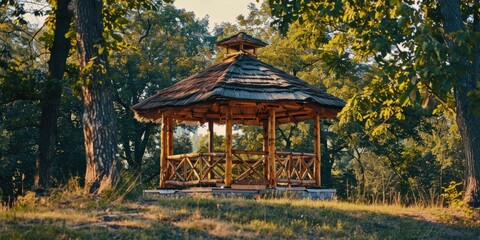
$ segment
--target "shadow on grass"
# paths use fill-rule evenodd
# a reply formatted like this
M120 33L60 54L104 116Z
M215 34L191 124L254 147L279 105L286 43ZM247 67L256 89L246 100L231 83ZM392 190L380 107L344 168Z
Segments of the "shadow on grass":
M351 208L349 204L335 204L309 201L269 200L256 201L252 200L206 199L163 199L158 202L163 208L178 209L195 209L204 217L234 223L238 230L254 232L256 237L265 238L287 238L304 239L337 238L372 239L480 239L480 225L473 227L457 224L440 223L400 213L394 213L376 212L374 208L366 210Z
M415 214L415 210L389 207L384 208L349 204L312 201L298 201L283 199L263 200L183 198L185 199L162 199L153 203L122 203L118 204L78 201L66 206L60 205L5 212L0 212L0 239L323 239L462 239L479 239L480 233L478 224L473 227L458 222L450 224L427 219L430 215Z

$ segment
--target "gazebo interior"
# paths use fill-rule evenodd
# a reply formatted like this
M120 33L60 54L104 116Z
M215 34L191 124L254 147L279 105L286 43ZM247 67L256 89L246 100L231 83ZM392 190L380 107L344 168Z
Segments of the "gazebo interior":
M153 121L161 123L160 188L200 186L218 186L229 187L236 185L257 187L296 186L321 186L320 167L321 169L320 126L321 118L334 118L345 105L344 101L306 83L298 78L280 70L259 60L256 55L257 48L268 45L262 41L242 32L217 42L217 46L225 48L227 53L226 58L220 63L207 68L167 88L161 90L156 94L131 107L139 121ZM275 140L275 128L281 124L288 123L296 123L313 119L314 130L313 153L307 153L276 151ZM208 125L209 141L208 152L175 155L173 151L173 127L175 122L194 122ZM232 129L235 124L263 126L263 151L244 151L232 149ZM225 124L225 152L213 152L214 124Z

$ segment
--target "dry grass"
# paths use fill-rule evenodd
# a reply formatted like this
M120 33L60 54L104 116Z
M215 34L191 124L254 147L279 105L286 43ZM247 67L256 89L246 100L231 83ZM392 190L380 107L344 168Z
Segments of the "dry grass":
M302 200L276 199L249 200L237 199L163 199L153 203L123 202L110 203L101 199L91 199L72 195L70 199L38 201L11 209L1 208L0 213L0 239L322 239L435 239L480 239L480 222L479 211L457 208L433 208L361 205L341 202L325 202Z

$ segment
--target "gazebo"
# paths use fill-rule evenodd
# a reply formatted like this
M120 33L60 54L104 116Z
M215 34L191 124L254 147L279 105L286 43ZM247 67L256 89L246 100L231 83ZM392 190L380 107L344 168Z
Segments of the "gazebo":
M132 106L136 120L161 122L160 188L220 185L228 188L233 184L275 187L280 185L295 186L321 186L320 170L321 166L320 131L320 118L334 118L345 105L344 101L308 84L304 81L259 60L256 55L257 48L268 45L262 41L242 32L217 42L216 46L226 48L226 58L220 63L207 68L183 80ZM295 123L313 119L314 129L314 153L286 152L276 151L275 140L275 128L281 123ZM173 149L173 122L196 122L202 124L208 123L209 143L209 152L174 155ZM232 128L233 124L254 125L263 126L263 151L242 151L232 149ZM214 152L213 143L214 124L225 124L225 152Z

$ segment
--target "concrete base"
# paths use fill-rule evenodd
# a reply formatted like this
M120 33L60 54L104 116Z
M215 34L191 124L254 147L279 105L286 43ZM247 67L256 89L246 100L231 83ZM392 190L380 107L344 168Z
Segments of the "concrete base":
M143 190L143 198L146 200L150 200L164 198L178 198L191 197L212 198L216 197L233 198L259 199L260 198L279 198L302 199L320 200L327 201L332 201L336 200L336 189L309 189L302 187L282 187L262 189L237 189L217 187L193 187L195 188L179 189L169 189L147 190Z

